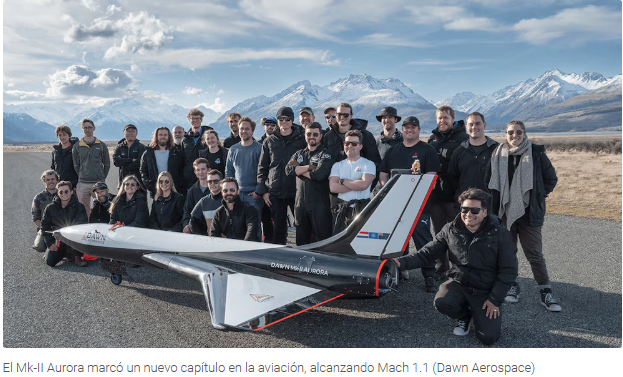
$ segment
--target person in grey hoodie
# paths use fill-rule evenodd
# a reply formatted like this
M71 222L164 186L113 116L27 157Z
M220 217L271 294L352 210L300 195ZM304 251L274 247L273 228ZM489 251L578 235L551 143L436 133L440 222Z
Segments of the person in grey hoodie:
M97 138L93 135L95 128L94 123L89 119L85 119L80 123L85 136L77 143L73 145L72 156L74 168L78 175L78 183L76 189L76 194L79 200L84 206L88 215L90 215L90 206L92 194L92 188L94 184L100 181L105 181L110 169L110 158L108 148L105 143Z

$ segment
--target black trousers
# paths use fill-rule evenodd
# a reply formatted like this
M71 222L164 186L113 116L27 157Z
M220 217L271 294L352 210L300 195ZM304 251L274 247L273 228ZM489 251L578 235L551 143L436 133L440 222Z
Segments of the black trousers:
M303 206L295 207L296 233L296 243L298 246L308 244L312 242L312 233L315 242L331 237L332 233L332 214L327 203L326 207L319 202L318 205L314 207L310 206Z
M280 244L285 245L287 241L288 224L287 213L287 209L289 206L294 215L294 204L295 200L294 198L282 199L270 194L269 199L272 204L270 208L274 224L273 233L273 244Z
M433 234L436 235L448 222L452 222L458 214L460 210L458 204L453 202L442 202L438 203L430 203L429 208L430 216ZM451 267L448 256L448 252L447 252L437 260L436 269L440 272L447 272Z
M273 243L273 222L271 212L271 208L266 205L262 206L261 220L264 238L264 243Z
M467 287L452 279L449 279L440 286L438 291L434 300L434 305L437 311L448 316L453 319L473 319L477 338L485 345L492 345L499 339L501 332L501 307L497 318L491 319L486 316L486 310L482 308L485 302L488 298L489 292L481 291L475 291L469 287Z
M412 234L412 238L416 249L416 251L420 249L430 242L434 240L430 230L430 216L426 213L423 212L420 217ZM423 278L430 277L435 277L435 262L431 262L420 268ZM409 254L410 250L410 246L408 243L404 253L404 255Z
M74 256L80 256L84 255L81 252L77 251L63 243L60 243L60 245L57 250L58 251L54 251L47 249L44 255L44 259L47 265L51 267L55 266L65 257L70 258L74 258Z

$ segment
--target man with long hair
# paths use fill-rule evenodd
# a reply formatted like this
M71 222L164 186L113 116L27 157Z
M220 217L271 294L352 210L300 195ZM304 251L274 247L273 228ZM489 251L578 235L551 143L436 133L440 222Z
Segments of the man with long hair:
M180 190L183 186L182 178L183 160L182 156L177 148L174 148L174 142L173 137L170 131L167 127L158 127L154 132L152 139L141 158L140 171L143 182L146 188L150 193L152 198L155 198L157 178L160 173L167 170L171 175L176 188Z

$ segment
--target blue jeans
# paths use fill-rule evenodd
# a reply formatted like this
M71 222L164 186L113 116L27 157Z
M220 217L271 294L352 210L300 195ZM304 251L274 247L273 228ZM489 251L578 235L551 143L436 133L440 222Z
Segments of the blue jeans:
M258 215L258 222L257 226L258 232L258 236L261 242L261 236L262 232L261 227L261 217L263 205L264 205L264 201L262 197L256 199L251 195L253 191L246 191L248 192L241 191L239 195L240 199L245 203L249 204L257 209Z

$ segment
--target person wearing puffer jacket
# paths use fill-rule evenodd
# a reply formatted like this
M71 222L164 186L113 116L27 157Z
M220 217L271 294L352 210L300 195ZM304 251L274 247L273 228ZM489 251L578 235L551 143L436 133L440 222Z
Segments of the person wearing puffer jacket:
M111 216L109 224L123 223L126 226L132 227L147 228L149 219L149 210L147 204L147 198L144 190L138 179L133 174L125 177L121 185L119 193L112 201L110 209Z

